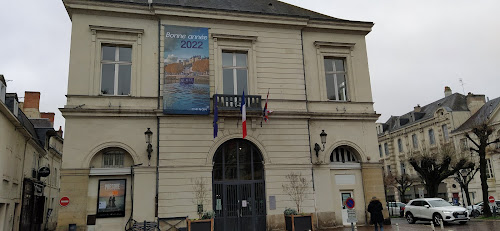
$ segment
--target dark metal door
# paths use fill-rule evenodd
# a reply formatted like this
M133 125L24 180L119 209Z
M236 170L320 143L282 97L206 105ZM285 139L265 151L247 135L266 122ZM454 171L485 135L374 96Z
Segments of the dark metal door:
M256 148L250 142L240 139L228 141L219 148L214 157L213 186L213 207L216 215L215 220L214 229L218 231L261 231L266 229L265 187L263 173L262 157Z

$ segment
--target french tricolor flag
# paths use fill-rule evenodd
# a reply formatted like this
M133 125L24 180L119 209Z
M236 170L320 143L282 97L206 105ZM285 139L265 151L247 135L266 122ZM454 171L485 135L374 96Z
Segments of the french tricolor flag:
M246 118L246 108L245 99L244 90L243 92L241 106L242 120L242 124L243 140L247 135Z

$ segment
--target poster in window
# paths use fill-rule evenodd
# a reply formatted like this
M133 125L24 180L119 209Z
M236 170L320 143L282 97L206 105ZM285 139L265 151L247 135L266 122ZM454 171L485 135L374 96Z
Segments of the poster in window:
M98 193L97 213L96 216L100 218L107 217L125 217L126 189L126 179L107 179L105 180L99 180Z
M191 27L167 25L164 25L164 69L163 110L163 114L203 114L208 115L210 111L209 62L208 28Z

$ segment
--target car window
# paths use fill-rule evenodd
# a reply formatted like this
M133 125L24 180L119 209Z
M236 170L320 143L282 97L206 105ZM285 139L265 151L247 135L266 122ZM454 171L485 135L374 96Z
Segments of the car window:
M413 206L422 206L422 205L421 201L414 201L410 204Z
M440 207L453 206L448 202L447 202L444 200L432 200L428 202L433 206L431 207Z
M422 201L422 205L421 206L429 205L426 201Z

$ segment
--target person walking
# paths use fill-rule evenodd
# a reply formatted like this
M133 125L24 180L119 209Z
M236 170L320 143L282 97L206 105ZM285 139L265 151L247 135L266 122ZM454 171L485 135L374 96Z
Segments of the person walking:
M369 204L368 207L367 211L371 214L371 219L370 219L372 223L375 227L375 231L378 231L378 227L380 227L380 231L383 231L383 223L384 219L382 211L383 211L383 207L381 202L376 197L372 197L372 199Z

